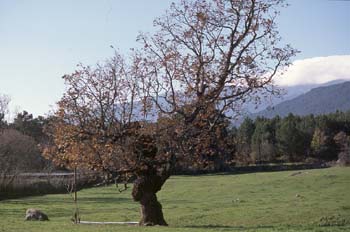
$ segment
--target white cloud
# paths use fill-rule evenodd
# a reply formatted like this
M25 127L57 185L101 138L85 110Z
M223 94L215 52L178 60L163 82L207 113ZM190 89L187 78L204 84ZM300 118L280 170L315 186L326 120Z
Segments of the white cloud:
M340 56L317 57L308 59L300 60L295 61L282 76L275 79L277 85L286 86L291 86L309 84L320 84L339 79L350 80L350 55L342 55Z

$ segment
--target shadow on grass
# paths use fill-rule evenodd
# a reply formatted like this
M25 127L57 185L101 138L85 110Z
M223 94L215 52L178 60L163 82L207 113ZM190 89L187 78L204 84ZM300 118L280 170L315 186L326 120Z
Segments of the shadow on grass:
M266 225L267 226L235 226L217 225L210 224L206 225L192 225L184 226L184 228L202 229L210 229L214 230L221 229L226 229L242 231L250 230L265 229L277 229L278 227Z
M331 167L327 164L323 163L318 163L310 164L306 163L302 163L300 164L260 164L252 166L235 166L229 169L230 170L214 171L189 171L182 173L178 173L178 175L187 176L198 176L203 175L207 176L228 175L248 174L253 173L270 172L293 171L328 168Z
M115 196L117 197L83 197L79 199L80 204L87 203L101 203L105 204L114 203L114 204L119 203L130 203L132 202L131 198L122 198Z
M176 206L176 207L185 205L186 204L193 203L193 201L186 200L180 199L161 199L160 203L165 207L170 206L168 207L172 207Z
M226 230L231 231L231 230L238 231L258 231L262 230L275 231L330 231L349 231L350 227L350 225L338 225L332 226L298 225L278 225L274 226L270 225L250 226L233 226L217 225L209 224L207 225L193 225L183 226L182 228L204 229L208 230L217 231L217 230L224 231Z

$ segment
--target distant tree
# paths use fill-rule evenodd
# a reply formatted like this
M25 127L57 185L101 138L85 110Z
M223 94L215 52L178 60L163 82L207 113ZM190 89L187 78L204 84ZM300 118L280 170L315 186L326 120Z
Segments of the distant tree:
M0 133L5 126L6 125L5 116L8 112L8 106L10 101L10 97L9 96L0 94Z
M315 129L316 125L315 118L313 114L306 116L300 118L300 122L298 124L298 128L301 132L303 134L303 138L305 145L305 149L304 153L306 157L310 157L311 155L311 145Z
M14 119L14 120L10 125L10 127L19 131L26 135L33 137L38 143L45 139L45 134L43 130L47 121L47 119L41 116L36 117L35 119L32 114L28 113L27 111L23 111L23 112L17 114L17 115Z
M258 118L255 122L256 127L255 128L254 133L252 136L252 155L254 156L254 160L259 162L262 161L268 162L272 161L276 158L275 145L275 129L273 126L272 120Z
M321 130L322 130L327 134L333 133L331 132L334 131L334 121L330 118L332 117L330 113L329 115L321 115L317 116L315 122L315 126Z
M297 161L301 159L301 158L305 156L306 147L306 143L304 139L303 133L297 128L298 122L298 118L292 114L289 114L286 118L282 119L277 127L276 132L277 144L280 154L286 157L290 161Z
M336 120L332 119L334 115L330 114L328 115L321 115L317 117L315 121L316 123L316 129L315 129L311 144L311 148L313 152L313 157L323 160L333 160L337 158L337 147L333 139L334 135L338 132L339 128L338 124Z
M334 140L337 145L338 145L339 149L338 158L337 162L339 165L348 166L350 165L350 136L346 135L346 133L342 131L341 131L334 136Z
M47 153L53 159L70 167L79 165L116 174L120 177L136 176L132 194L135 201L140 202L142 215L140 225L166 225L160 204L156 195L170 175L178 157L189 155L184 153L188 147L188 139L199 138L208 140L208 145L212 145L211 136L203 137L204 133L190 137L194 130L200 132L199 128L213 135L221 132L220 127L222 115L229 112L235 116L244 102L256 99L257 94L275 94L277 89L273 85L273 79L280 70L289 65L290 59L296 51L289 46L280 46L280 38L276 29L275 18L283 1L277 0L224 1L220 0L202 1L182 0L177 4L173 4L164 16L155 20L156 32L153 36L140 35L138 39L143 44L143 48L135 53L129 66L119 54L111 60L94 68L82 66L73 74L64 76L68 89L59 103L59 108L56 114L57 120L53 125L51 131L55 145L47 148ZM161 124L138 122L143 117L138 117L142 112L146 115L155 109L157 115L169 122ZM206 156L210 155L212 147L197 143L194 151ZM137 111L136 100L142 103L141 110ZM171 139L159 141L158 134ZM173 118L177 117L178 123L174 123ZM202 161L194 158L193 162Z
M33 171L39 171L43 168L44 163L39 151L33 138L29 136L24 135L18 131L11 129L5 129L0 135L0 199L9 189L11 184L14 179L19 173Z
M240 160L241 162L246 163L250 161L251 157L250 158L251 150L252 136L253 136L255 129L255 124L253 120L249 118L245 118L243 122L240 126L237 132L237 137L236 141L237 147L237 152L236 159Z
M327 116L330 121L332 121L331 128L330 126L331 131L335 134L342 131L347 134L349 134L350 132L350 114L349 110L348 112L335 111L337 112L327 115Z
M314 155L317 158L323 159L323 158L327 157L329 151L329 147L328 146L330 142L330 140L329 136L326 135L325 131L322 130L318 128L316 128L314 132L311 144L311 148Z

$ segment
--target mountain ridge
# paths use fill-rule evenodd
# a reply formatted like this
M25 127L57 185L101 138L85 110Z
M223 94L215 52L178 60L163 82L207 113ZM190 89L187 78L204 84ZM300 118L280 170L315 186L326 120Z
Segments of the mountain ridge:
M290 113L296 114L301 116L311 114L319 115L320 114L325 114L334 112L338 110L343 111L350 110L350 81L346 81L336 84L326 85L322 85L313 89L294 98L286 100L256 113L252 114L253 118L259 117L264 117L271 118L277 115L282 117L286 116Z

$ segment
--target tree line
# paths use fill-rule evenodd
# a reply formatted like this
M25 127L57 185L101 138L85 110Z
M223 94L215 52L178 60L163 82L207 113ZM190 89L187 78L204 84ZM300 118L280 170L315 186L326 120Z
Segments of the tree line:
M192 126L186 130L191 131L187 139L187 153L197 153L196 162L191 159L195 157L189 155L182 157L176 164L175 170L177 173L232 170L236 166L242 166L254 164L284 163L289 162L316 163L332 161L337 161L342 165L350 165L350 111L344 112L339 111L326 115L313 115L301 116L290 114L286 117L277 116L270 118L259 117L255 119L245 118L239 126L235 126L222 115L215 132L201 127ZM53 117L45 117L41 116L35 117L26 111L17 114L11 123L1 119L0 144L1 174L8 175L26 172L39 172L63 168L58 166L54 166L51 161L43 157L41 147L48 144L52 143L45 130L53 120ZM144 126L153 127L157 124L169 124L170 119L160 118L157 123L144 122ZM200 137L193 136L199 131L201 131ZM165 136L157 141L170 139ZM175 119L173 123L178 124L179 120Z
M300 116L290 114L286 117L282 118L278 116L270 119L259 117L254 120L246 118L238 128L232 128L230 131L235 148L234 162L246 164L253 163L294 162L304 162L337 161L343 164L349 164L350 158L350 111L346 112L338 111L332 114L315 116L314 115Z

